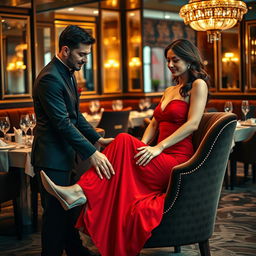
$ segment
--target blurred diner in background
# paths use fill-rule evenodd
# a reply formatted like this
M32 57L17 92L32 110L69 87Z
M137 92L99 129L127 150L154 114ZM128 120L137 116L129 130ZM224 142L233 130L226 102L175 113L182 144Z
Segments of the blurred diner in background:
M197 46L202 56L202 62L210 76L210 88L202 124L213 115L217 113L235 114L236 127L232 135L232 146L228 151L228 156L222 183L218 209L211 214L216 217L215 228L210 240L210 249L218 255L256 255L255 229L256 156L256 2L252 0L216 0L212 1L196 0L72 0L61 1L54 0L0 0L0 76L1 80L0 95L0 255L40 255L40 240L38 236L41 229L42 211L40 203L39 186L31 162L31 151L36 123L32 95L34 82L39 73L58 52L58 38L67 25L77 25L84 29L97 40L92 46L91 54L87 56L87 64L74 73L79 97L79 109L85 119L104 137L114 137L121 133L128 133L140 139L153 117L154 110L161 99L166 88L175 85L172 74L167 68L164 50L174 39L188 39ZM160 242L149 249L143 249L140 255L166 255L170 252L179 252L181 247L171 244L169 249ZM88 160L83 160L78 157L72 175L77 177L91 165ZM186 255L194 255L203 250L200 243L198 249L185 244L184 248ZM215 134L209 127L209 133L218 138L219 134ZM31 239L35 241L33 245L28 245ZM199 141L203 143L207 136ZM102 145L96 145L100 151ZM237 248L231 248L235 242ZM195 138L200 137L195 132Z

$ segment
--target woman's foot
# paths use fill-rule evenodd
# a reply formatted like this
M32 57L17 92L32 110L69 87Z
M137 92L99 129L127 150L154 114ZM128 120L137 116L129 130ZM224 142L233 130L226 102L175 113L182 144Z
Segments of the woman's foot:
M40 174L42 182L43 185L47 192L57 198L65 210L68 210L76 206L78 206L86 203L86 198L80 186L76 184L71 186L59 186L52 182L50 178L48 177L44 171L41 171Z
M100 254L97 248L92 241L90 237L90 236L87 235L80 231L79 232L80 238L82 241L82 245L88 249L91 253L94 253L92 254L96 256L100 255Z

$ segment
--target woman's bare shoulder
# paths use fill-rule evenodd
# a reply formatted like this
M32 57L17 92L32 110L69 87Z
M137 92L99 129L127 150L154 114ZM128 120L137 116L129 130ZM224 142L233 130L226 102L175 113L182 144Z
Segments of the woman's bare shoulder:
M194 80L192 84L192 87L202 86L206 86L207 88L207 84L203 79L199 78L195 80Z

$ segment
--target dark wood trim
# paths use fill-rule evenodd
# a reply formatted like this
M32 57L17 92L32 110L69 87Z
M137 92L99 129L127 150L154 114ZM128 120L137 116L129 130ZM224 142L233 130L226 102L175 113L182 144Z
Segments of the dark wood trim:
M128 86L129 88L128 81L128 67L127 63L128 53L127 34L127 30L126 9L126 5L125 1L120 1L120 27L121 31L120 36L122 40L121 41L121 48L122 56L121 60L122 64L121 66L123 67L122 70L122 91L125 92L123 93L128 92Z
M36 64L37 66L36 60L36 56L37 50L36 52L37 44L37 34L36 23L37 25L36 16L36 0L31 0L32 7L31 12L30 24L31 32L31 36L30 40L31 46L31 65L32 83L31 87L33 88L33 86L36 76Z
M1 13L8 14L29 14L31 10L30 8L25 8L13 7L9 6L11 7L1 6L0 4Z

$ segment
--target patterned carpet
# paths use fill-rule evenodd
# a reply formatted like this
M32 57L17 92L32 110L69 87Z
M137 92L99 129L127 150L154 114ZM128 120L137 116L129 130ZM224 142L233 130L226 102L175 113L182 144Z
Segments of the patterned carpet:
M251 177L246 182L240 176L238 186L232 191L223 189L218 211L214 234L210 240L211 256L256 256L256 184L252 184ZM0 211L0 256L40 256L40 232L32 233L28 231L23 240L20 241L16 240L12 215L12 207L7 205ZM169 255L182 256L200 256L199 250L197 245L187 246L182 247L182 253L173 254L173 248L164 248L146 249L142 250L140 256L165 256ZM239 171L241 176L241 167Z

